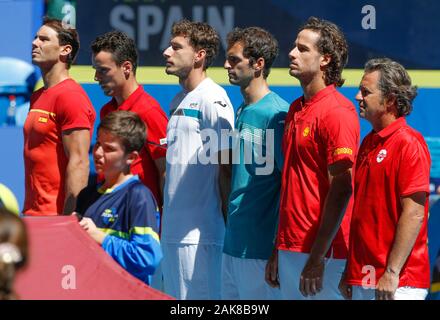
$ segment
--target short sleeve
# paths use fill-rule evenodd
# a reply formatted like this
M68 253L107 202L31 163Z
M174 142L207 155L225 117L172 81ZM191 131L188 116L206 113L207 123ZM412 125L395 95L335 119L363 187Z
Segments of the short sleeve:
M212 130L211 134L215 134L217 140L215 144L211 144L211 150L214 152L225 150L231 148L229 135L230 135L234 127L234 112L231 103L227 97L220 97L216 98L204 98L201 110L201 119L202 121L201 130Z
M62 131L78 128L82 128L92 130L95 120L96 114L88 98L80 92L75 91L71 91L60 95L57 99L56 104L56 117Z
M431 161L430 159L429 152L426 145L415 139L412 141L407 141L404 146L401 147L401 155L398 175L398 187L400 196L406 196L418 192L425 192L429 194L430 190L429 186Z
M150 153L153 160L155 160L166 156L166 132L167 128L168 120L165 113L155 108L150 108L146 114L142 115L142 120L146 123L147 129L147 141L146 146Z
M358 149L360 132L360 127L358 118L355 112L347 107L337 107L332 109L322 118L322 122L320 128L320 133L326 152L327 164L330 165L338 161L344 160L348 160L354 165Z

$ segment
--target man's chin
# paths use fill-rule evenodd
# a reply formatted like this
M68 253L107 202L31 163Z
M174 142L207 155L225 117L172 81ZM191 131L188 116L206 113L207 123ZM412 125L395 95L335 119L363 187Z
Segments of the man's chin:
M40 64L38 59L32 58L31 62L32 62L33 65L39 66Z
M296 70L290 69L289 70L289 75L297 79L298 79L299 74L298 73Z
M229 80L230 84L235 85L239 85L239 81L238 80L233 78L229 78Z
M102 88L102 90L104 94L104 95L112 97L110 96L113 96L113 90L109 89L106 89Z
M175 70L174 72L170 67L166 67L165 70L166 74L170 75L174 75L175 74Z

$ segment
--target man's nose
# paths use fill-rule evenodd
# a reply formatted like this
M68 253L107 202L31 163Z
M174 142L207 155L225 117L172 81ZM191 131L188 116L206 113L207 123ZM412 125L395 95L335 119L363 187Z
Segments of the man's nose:
M163 51L163 56L166 58L170 57L171 53L171 46L170 46Z

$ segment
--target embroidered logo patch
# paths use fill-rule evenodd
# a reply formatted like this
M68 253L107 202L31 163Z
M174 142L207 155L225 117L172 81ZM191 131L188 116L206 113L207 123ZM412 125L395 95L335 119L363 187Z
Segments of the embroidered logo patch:
M380 150L377 156L376 160L379 164L380 163L384 160L387 155L387 151L385 149L381 149L383 150Z
M303 137L307 137L308 136L310 132L310 128L308 127L306 127L303 131Z
M350 148L345 147L343 148L339 148L335 149L334 154L335 155L345 154L352 155L353 153L352 149Z
M43 117L39 117L38 122L45 123L49 122L48 121L48 118Z
M116 211L116 208L112 208L110 209L106 209L101 215L102 221L103 219L104 224L108 225L109 224L115 222L118 217L118 215Z

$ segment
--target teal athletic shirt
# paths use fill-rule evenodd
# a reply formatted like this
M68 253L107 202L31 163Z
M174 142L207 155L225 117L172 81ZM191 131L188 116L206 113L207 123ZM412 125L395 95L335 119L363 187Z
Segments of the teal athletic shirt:
M284 121L290 105L276 94L271 91L256 103L249 105L242 104L238 111L235 126L235 130L239 132L239 138L233 141L233 152L232 179L223 252L234 257L252 259L268 259L272 252L278 221L279 198L281 181L281 172L283 164L283 157L281 145L284 127ZM272 137L268 131L274 132Z

